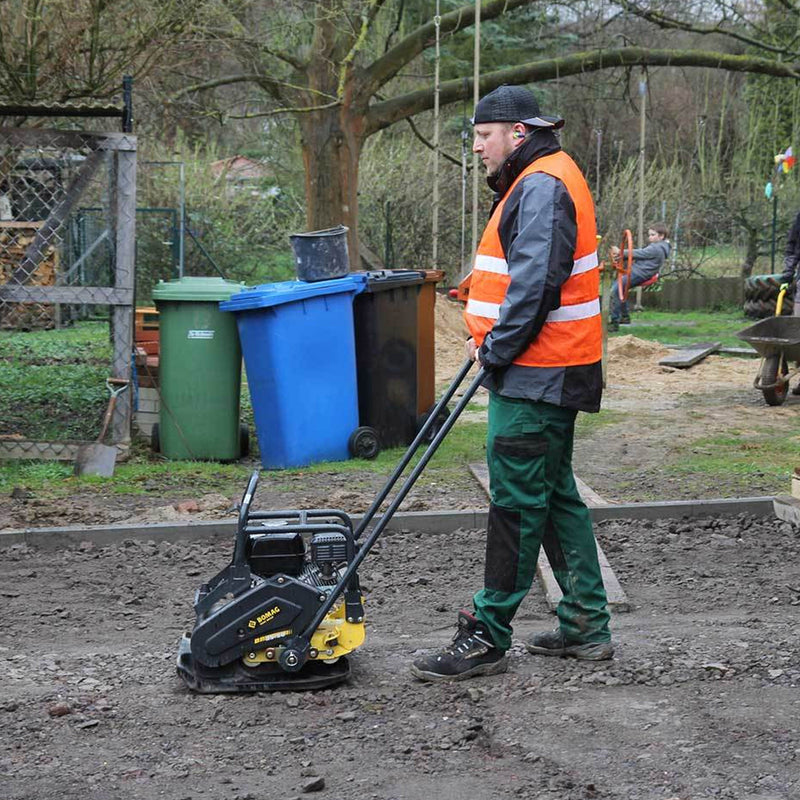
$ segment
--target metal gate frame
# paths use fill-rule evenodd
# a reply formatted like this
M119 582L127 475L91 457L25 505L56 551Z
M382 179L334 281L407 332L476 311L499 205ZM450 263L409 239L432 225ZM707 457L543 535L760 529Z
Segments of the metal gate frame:
M137 138L129 133L100 133L53 130L0 128L0 147L15 148L54 146L93 151L77 172L63 199L55 205L27 249L24 257L9 283L0 284L0 301L19 303L86 304L111 306L114 333L111 376L130 380L134 313L136 187ZM26 282L42 261L46 250L66 221L86 186L108 153L112 155L111 172L111 218L114 222L115 277L113 286L27 286ZM0 440L0 459L16 458L74 460L81 442L41 442L21 440ZM122 453L129 448L132 413L132 391L120 395L110 427L112 441Z

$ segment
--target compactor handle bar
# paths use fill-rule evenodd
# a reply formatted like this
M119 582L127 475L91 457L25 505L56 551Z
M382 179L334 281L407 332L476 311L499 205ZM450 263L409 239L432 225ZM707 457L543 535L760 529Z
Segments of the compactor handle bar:
M416 465L407 477L389 506L374 527L337 583L306 628L298 637L299 641L308 642L336 601L399 507L481 384L485 376L485 370L481 368L452 411L446 418ZM456 377L417 435L387 483L362 520L356 532L356 539L360 536L411 460L439 414L458 389L474 362L466 360Z
M468 359L464 363L451 384L434 408L430 411L424 424L408 448L400 462L359 523L355 531L355 539L358 540L375 515L414 456L419 447L426 438L428 434L472 367L474 362ZM468 401L481 383L477 378L483 379L485 371L481 370L476 379L477 383L467 389ZM462 412L460 408L456 417ZM438 442L433 451L438 447Z

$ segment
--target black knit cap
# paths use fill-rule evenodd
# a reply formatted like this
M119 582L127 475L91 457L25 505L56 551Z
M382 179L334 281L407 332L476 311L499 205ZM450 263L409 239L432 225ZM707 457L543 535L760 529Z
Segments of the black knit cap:
M561 117L544 116L540 114L539 105L533 93L522 86L501 85L480 99L476 106L472 124L496 122L520 122L535 127L560 128L564 126L564 121Z

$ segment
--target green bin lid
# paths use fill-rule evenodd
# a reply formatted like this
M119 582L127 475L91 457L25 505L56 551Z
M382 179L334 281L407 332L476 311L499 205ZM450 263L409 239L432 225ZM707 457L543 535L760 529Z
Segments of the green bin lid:
M234 294L245 288L245 283L225 280L218 277L200 277L186 276L179 279L170 281L160 281L153 290L152 296L154 301L188 301L215 302L227 300Z

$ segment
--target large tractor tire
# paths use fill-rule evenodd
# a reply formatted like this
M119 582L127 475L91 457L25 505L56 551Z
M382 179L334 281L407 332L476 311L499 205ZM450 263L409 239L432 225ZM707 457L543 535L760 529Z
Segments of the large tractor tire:
M781 278L779 274L749 276L745 281L744 290L744 303L743 308L745 316L755 319L766 318L775 314L776 301L780 290ZM784 298L782 309L782 315L792 315L794 290L792 286Z

